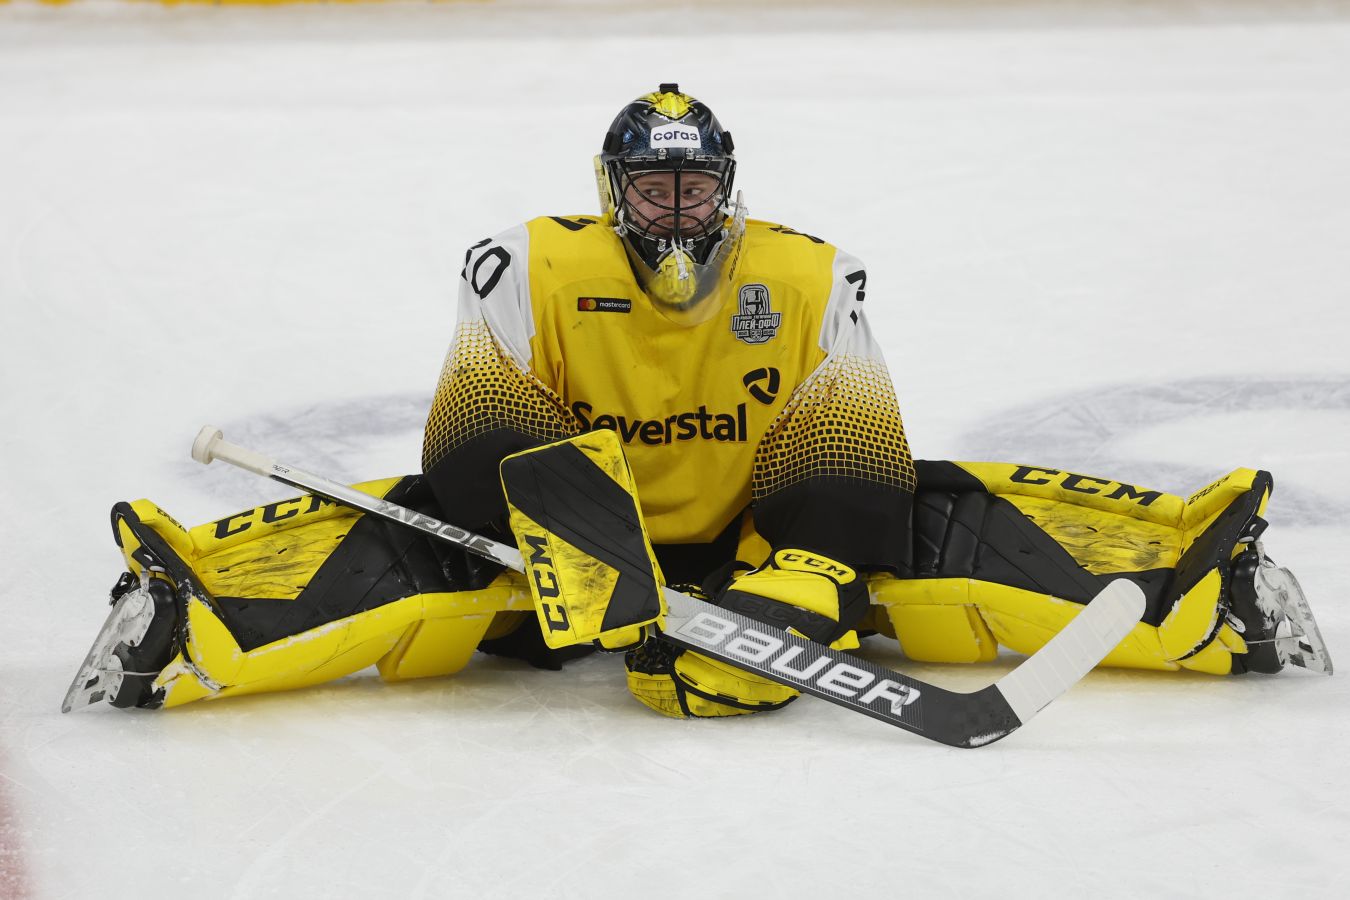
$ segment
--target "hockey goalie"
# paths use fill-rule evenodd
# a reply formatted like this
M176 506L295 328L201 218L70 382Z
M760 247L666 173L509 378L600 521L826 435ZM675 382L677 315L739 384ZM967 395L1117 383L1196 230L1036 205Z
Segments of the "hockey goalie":
M867 274L860 261L815 236L749 218L738 192L733 141L706 106L668 83L624 107L605 135L596 163L601 214L539 217L470 247L461 274L457 325L426 422L421 474L358 485L367 493L520 546L526 556L539 545L538 518L502 488L502 463L604 431L633 474L652 559L664 582L731 610L840 650L858 648L860 638L896 639L910 659L947 662L990 661L1002 647L1029 655L1048 642L1112 579L1128 579L1145 594L1146 611L1105 665L1226 675L1279 672L1288 663L1330 674L1330 660L1297 582L1265 556L1261 540L1273 481L1268 473L1240 468L1183 499L1138 485L1037 465L912 460L890 376L867 323ZM304 494L187 529L149 500L117 504L111 523L127 569L111 592L115 606L66 698L65 709L92 704L152 708L320 683L375 665L386 680L453 674L479 650L554 669L597 646L624 653L627 687L639 702L670 717L713 717L773 710L795 698L793 689L667 641L653 622L609 627L602 607L561 646L541 632L540 594L549 588L407 528ZM587 559L554 560L585 584Z

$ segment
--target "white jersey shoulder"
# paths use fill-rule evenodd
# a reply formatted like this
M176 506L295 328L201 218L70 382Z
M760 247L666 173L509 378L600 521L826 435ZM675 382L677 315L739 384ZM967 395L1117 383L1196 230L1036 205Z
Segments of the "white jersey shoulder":
M825 240L787 226L764 220L748 220L747 225L747 240L755 248L772 248L772 268L778 277L791 281L801 278L813 280L819 276L819 267L827 262L830 267L830 284L817 337L819 347L831 357L838 352L850 352L850 345L857 343L856 350L863 355L870 345L870 333L862 311L867 275L861 260Z
M530 343L535 331L528 270L529 256L529 234L526 225L521 224L476 244L467 252L460 282L457 314L460 325L484 321L500 347L523 369L528 370L532 353Z
M846 355L881 360L882 353L873 336L863 308L866 293L867 273L861 261L836 247L832 268L831 291L822 321L819 337L819 346L831 357Z

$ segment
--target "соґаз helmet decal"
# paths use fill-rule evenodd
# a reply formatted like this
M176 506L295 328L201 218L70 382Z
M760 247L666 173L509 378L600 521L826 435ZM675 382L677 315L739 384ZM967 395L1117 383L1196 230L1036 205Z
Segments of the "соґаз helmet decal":
M735 166L731 136L703 103L680 91L676 84L662 84L658 91L643 96L624 107L609 128L595 166L603 211L622 239L639 284L662 312L690 325L708 319L717 303L706 303L733 275L746 215L739 196L731 203Z

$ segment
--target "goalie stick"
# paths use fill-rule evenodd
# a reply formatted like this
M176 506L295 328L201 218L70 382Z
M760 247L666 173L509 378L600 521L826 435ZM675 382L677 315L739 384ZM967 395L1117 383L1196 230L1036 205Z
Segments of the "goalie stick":
M980 747L1006 737L1078 681L1110 652L1138 622L1146 601L1138 586L1120 578L1103 589L1077 616L1040 650L993 684L969 694L944 689L808 640L663 586L668 612L659 631L667 640L926 738L955 747ZM206 465L217 459L251 472L436 537L516 571L526 571L520 550L224 441L221 430L206 425L193 443L192 458Z

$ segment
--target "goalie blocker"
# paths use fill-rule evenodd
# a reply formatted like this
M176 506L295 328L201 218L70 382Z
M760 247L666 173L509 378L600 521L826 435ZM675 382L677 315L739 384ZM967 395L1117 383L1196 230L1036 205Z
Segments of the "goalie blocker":
M660 588L663 578L639 509L633 477L614 432L601 429L504 458L500 468L510 519L536 606L544 641L551 649L597 640L611 649L641 642L647 626L657 621L665 612Z

